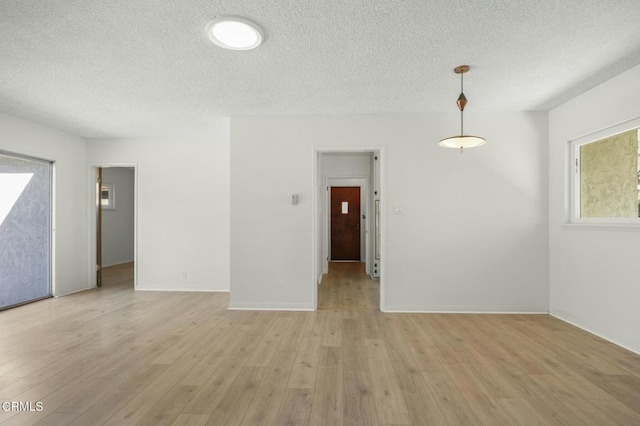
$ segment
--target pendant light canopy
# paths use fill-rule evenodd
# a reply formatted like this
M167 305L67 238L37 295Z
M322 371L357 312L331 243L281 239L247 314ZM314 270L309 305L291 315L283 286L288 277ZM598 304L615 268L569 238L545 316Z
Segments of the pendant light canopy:
M470 68L468 65L462 65L455 68L454 71L456 74L460 74L461 82L461 92L456 103L460 111L461 128L460 135L450 137L443 139L439 142L439 145L446 148L459 148L462 154L463 149L485 145L486 141L483 137L468 135L464 135L464 124L463 117L464 109L468 102L468 101L463 91L463 77L464 73L468 72Z

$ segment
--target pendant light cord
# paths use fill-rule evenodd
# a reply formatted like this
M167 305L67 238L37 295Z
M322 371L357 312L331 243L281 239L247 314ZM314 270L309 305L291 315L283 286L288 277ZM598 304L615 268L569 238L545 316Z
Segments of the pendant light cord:
M464 108L460 108L461 114L461 136L465 135L464 134L463 116ZM460 73L461 79L461 96L464 92L463 91L463 79L464 73Z

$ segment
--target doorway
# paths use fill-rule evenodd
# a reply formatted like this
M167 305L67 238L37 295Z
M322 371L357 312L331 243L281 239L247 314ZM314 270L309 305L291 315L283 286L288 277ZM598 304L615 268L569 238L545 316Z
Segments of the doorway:
M360 262L361 258L361 205L360 201L361 195L360 187L330 187L330 210L331 214L330 223L330 259L333 261L355 261Z
M313 308L320 309L319 295L325 298L327 294L343 290L342 282L367 282L366 288L368 293L374 292L376 296L367 298L369 304L374 303L377 309L384 310L384 295L385 277L383 264L384 240L384 206L381 201L384 178L384 147L375 147L358 149L348 148L314 148L314 194L312 207L315 219L313 230ZM319 289L325 279L334 281L337 285ZM357 292L343 300L353 299ZM323 299L322 308L326 308L326 300ZM341 304L344 309L350 308Z
M93 283L97 287L121 285L137 287L137 269L136 265L137 249L137 172L135 164L101 164L91 166L93 193L91 204L93 213L91 237L91 259Z

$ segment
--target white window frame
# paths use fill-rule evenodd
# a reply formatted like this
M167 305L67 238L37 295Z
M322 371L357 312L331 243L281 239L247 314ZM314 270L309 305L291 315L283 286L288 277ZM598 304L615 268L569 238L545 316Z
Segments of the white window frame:
M107 187L108 193L109 196L107 200L107 204L102 204L102 208L104 210L114 210L116 209L115 202L115 184L111 183L104 183L104 182L100 185L103 187ZM100 194L100 202L102 203L102 194ZM101 191L102 193L102 188Z
M640 230L640 218L586 218L580 217L580 148L585 145L595 142L632 130L640 128L640 117L638 117L600 130L569 141L568 145L569 155L569 165L568 163L569 176L568 225L579 225L591 227L622 228Z

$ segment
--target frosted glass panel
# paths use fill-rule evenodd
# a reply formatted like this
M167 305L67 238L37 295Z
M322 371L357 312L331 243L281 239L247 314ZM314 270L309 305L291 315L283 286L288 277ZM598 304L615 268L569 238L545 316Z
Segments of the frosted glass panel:
M42 161L23 159L0 154L0 309L46 297L51 295L51 175L51 163Z

